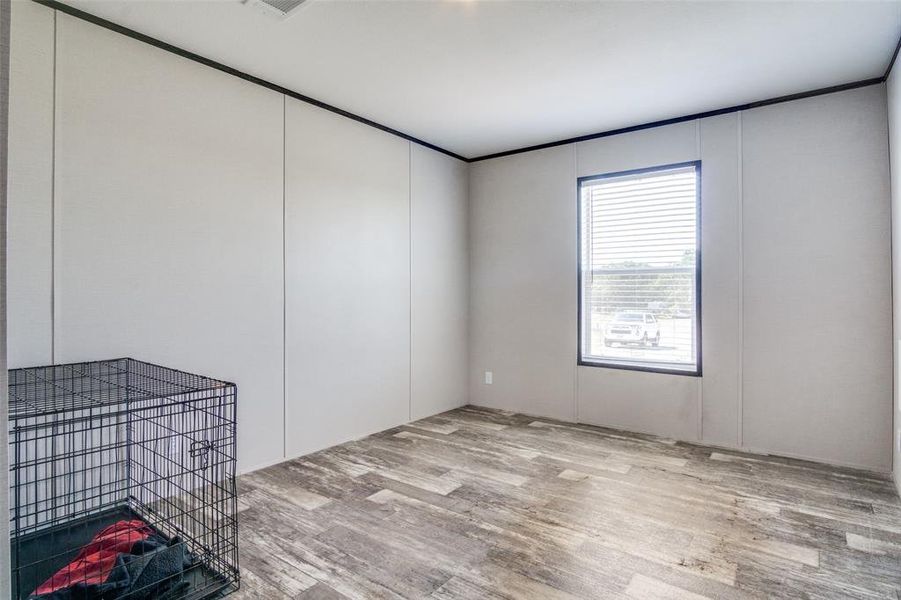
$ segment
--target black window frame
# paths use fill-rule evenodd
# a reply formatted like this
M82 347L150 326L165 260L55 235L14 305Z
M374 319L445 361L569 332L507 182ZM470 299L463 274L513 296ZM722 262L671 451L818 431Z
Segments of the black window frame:
M703 377L702 328L702 160L696 160L586 176L577 178L576 193L577 259L577 296L578 300L577 317L577 365L581 366L695 377ZM584 348L583 329L583 302L582 269L583 262L582 225L582 186L587 182L675 169L694 166L696 179L695 284L695 326L696 354L695 369L681 369L595 360L584 360L583 355Z

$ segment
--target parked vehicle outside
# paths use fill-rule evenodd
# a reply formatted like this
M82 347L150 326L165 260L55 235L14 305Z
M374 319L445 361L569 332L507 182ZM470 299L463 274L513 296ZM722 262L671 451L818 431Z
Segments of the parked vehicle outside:
M609 347L616 343L623 344L633 344L658 346L660 342L660 329L658 321L653 314L645 312L623 312L616 314L605 330L604 344Z

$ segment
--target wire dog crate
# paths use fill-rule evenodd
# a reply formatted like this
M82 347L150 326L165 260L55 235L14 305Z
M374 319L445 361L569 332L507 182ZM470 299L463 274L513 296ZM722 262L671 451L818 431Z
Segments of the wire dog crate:
M13 599L197 599L224 595L239 586L235 474L236 466L236 385L128 358L112 360L11 370L9 378L10 502Z

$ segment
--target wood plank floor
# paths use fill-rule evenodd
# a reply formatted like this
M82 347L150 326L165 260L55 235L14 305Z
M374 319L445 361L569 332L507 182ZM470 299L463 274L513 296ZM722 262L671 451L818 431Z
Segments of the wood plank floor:
M814 598L901 599L901 504L887 477L793 460L742 454L656 438L472 407L465 407L243 476L239 483L241 586L236 598L354 599L365 598L499 599L504 598L566 599L581 598L679 599Z

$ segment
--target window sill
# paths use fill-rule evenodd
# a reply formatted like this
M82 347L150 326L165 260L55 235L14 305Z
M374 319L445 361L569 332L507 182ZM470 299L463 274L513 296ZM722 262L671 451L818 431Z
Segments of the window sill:
M702 370L700 365L692 369L683 369L662 365L658 366L652 365L642 365L625 363L593 361L581 359L578 362L578 366L624 370L671 375L677 375L693 377L702 377Z

